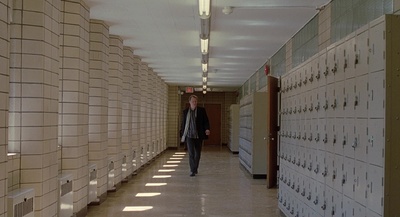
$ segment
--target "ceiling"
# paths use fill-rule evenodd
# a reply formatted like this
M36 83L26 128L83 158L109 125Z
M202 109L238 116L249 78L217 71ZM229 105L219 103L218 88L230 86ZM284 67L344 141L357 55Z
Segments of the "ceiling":
M331 0L211 0L211 16L208 79L207 86L213 91L223 90L227 91L236 89L241 86L302 27L318 12L317 8L327 4ZM200 43L200 19L198 13L198 0L84 0L90 8L90 19L97 19L105 21L110 27L110 34L121 36L124 40L124 45L134 48L134 54L140 56L143 62L147 63L154 72L169 85L202 87L202 77ZM233 6L233 12L228 15L221 12L225 6Z

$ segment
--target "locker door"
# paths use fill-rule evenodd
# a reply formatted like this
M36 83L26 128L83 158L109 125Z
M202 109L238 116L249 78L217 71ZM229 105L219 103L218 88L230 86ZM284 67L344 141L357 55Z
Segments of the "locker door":
M334 181L333 176L335 168L335 155L331 153L327 152L329 153L326 153L326 162L325 167L322 172L325 173L325 184L331 188L334 188Z
M344 166L343 157L344 156L335 154L334 165L331 177L333 180L333 187L336 191L341 193L343 192L343 188L342 181L344 173Z
M321 209L323 210L324 214L324 216L332 216L331 214L332 208L334 205L334 190L330 187L326 186L325 189L325 196L324 201L322 201Z
M316 199L318 200L314 200L314 208L321 216L325 216L325 210L323 208L325 201L325 194L326 196L325 188L324 184L321 183L317 181L316 184L317 197L318 196Z
M345 88L344 92L345 96L343 103L344 113L345 113L345 117L354 117L355 115L355 96L356 98L355 91L355 78L345 79Z
M355 87L356 93L354 105L355 107L356 117L363 118L367 118L368 116L368 74L356 78L356 89Z
M326 101L324 105L327 107L323 109L326 111L327 116L325 117L330 118L336 117L335 116L335 112L337 103L335 91L335 83L330 83L332 84L328 84L327 89L327 94Z
M332 142L334 145L334 152L339 155L344 155L343 151L344 145L343 146L344 136L344 118L336 118L334 128L335 126L335 134Z
M331 215L334 217L342 217L343 210L342 207L343 197L342 193L335 191L334 191L332 208L329 210Z
M319 150L315 153L317 153L316 160L317 164L314 172L315 172L317 179L320 183L325 183L325 174L327 174L326 167L326 163L327 161L326 156L326 152L323 150Z
M315 138L316 144L318 150L322 150L325 151L326 149L324 141L325 137L326 134L327 136L327 128L326 123L327 125L327 121L324 117L323 119L318 119L318 127L317 134Z
M310 70L310 63L307 63L302 70L303 74L303 76L301 82L302 83L304 92L306 92L310 90L311 90L311 82L309 81L310 73L311 73Z
M375 166L373 165L369 165L368 168L368 175L367 196L367 205L368 209L369 209L381 215L383 214L383 192L384 178L383 176L384 172L382 167Z
M315 150L318 148L317 143L315 140L317 138L319 126L319 119L312 119L311 122L310 128L307 135L308 136L307 140L310 145L311 148Z
M364 206L368 205L367 204L366 199L367 188L366 190L367 182L367 171L366 164L362 162L356 161L355 162L355 194L354 192L356 202L361 204Z
M356 44L355 34L350 34L348 37L348 38L345 43L346 49L346 53L347 65L348 65L345 71L345 79L354 78L355 76L355 70L356 66L358 63L358 58L355 42Z
M385 44L386 46L385 37L385 24L386 24L383 20L382 22L374 26L369 29L370 47L370 59L369 72L374 72L384 70L385 66Z
M327 83L327 79L325 75L326 74L327 76L326 70L327 72L327 52L325 49L319 53L318 70L318 74L317 72L316 78L318 82L319 87L325 86Z
M384 118L385 112L385 101L386 97L385 90L385 71L377 71L379 72L371 73L369 75L369 85L368 100L369 104L368 109L368 113L370 118Z
M357 63L355 69L355 76L357 77L368 73L369 55L369 47L368 42L369 38L368 33L368 25L357 31L356 42L356 47Z
M343 213L342 217L353 217L353 206L354 208L353 204L355 202L351 199L345 196L343 196L343 208L342 213Z
M345 104L343 104L345 96L345 81L340 81L335 83L335 94L336 104L334 101L331 105L333 108L334 106L334 117L345 117L345 111L343 105Z
M327 131L325 135L324 136L323 141L327 152L333 153L335 152L334 147L334 139L336 134L335 129L335 123L336 123L334 118L329 118L331 119L327 119Z
M354 202L354 217L367 217L366 214L366 210L365 206L362 205L356 202Z
M310 85L310 90L315 89L317 86L318 88L318 83L316 77L317 72L318 74L318 66L319 58L314 56L310 63L311 64L310 68L310 72L308 77L309 87Z
M344 161L343 174L340 178L343 188L343 192L345 196L349 198L354 199L355 181L355 168L354 159L353 159L345 157L343 159Z
M343 81L345 77L344 74L345 71L348 67L348 63L346 58L347 54L347 46L346 41L343 41L337 46L336 51L337 72L335 74L335 82Z
M356 142L355 131L355 120L350 118L349 119L345 119L344 132L343 142L342 142L344 149L344 154L345 156L350 158L354 158L355 151L352 144Z
M384 119L369 119L368 122L368 142L367 151L368 153L367 160L369 164L377 165L383 167L384 161L384 152L385 144L384 129L385 125Z
M319 161L318 150L311 150L311 156L312 158L310 162L310 166L312 166L311 171L310 170L312 179L317 180L318 180L320 173L320 168Z
M359 161L366 162L367 158L367 152L368 138L367 131L368 123L367 119L356 119L356 132L355 141L353 141L352 145L355 151L355 159Z
M334 83L336 74L337 72L336 52L336 44L332 44L328 49L327 54L327 63L324 76L326 77L326 81L328 85L329 84Z

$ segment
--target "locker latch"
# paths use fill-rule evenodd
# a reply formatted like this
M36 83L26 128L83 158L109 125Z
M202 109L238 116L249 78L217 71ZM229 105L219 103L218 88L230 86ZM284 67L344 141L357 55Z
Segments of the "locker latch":
M291 187L294 191L295 185L295 183L294 180L291 186Z
M319 80L320 78L320 71L318 69L318 72L316 76L316 79Z
M344 72L345 70L348 66L348 62L347 59L344 59L344 68L343 66Z
M354 105L355 107L358 106L358 96L355 96L355 100Z
M328 141L327 134L325 134L325 138L323 140L324 143L327 143Z
M313 103L311 103L311 105L309 109L310 112L314 111L313 110Z
M328 172L327 169L327 167L325 167L323 174L322 172L323 177L326 177Z
M297 107L295 105L293 112L295 115L297 112Z
M298 83L298 86L301 87L302 85L301 79Z
M310 202L311 198L311 193L310 191L307 197L307 198Z
M313 82L314 75L312 73L309 79L310 82Z
M290 213L293 215L294 213L294 209L293 206Z
M333 144L336 144L336 135L334 135L333 138Z
M329 106L327 105L329 104L327 99L325 102L325 105L323 106L324 110L327 110Z
M346 182L346 175L344 174L342 178L342 184L343 186Z
M300 166L300 158L299 158L296 164L298 166Z
M334 216L335 214L335 207L333 205L332 208L331 215Z
M287 207L286 206L286 199L283 204L283 206Z
M320 141L319 140L319 133L317 133L317 135L315 139L316 142Z
M302 165L302 168L305 168L306 166L306 161L305 159Z
M354 64L357 65L359 62L359 55L357 54L355 54L355 60Z
M358 143L357 138L357 136L354 140L354 141L352 145L353 148L355 149L356 148Z
M336 178L336 170L333 170L332 179L335 180Z
M304 198L305 195L305 188L303 188L303 190L301 194Z
M297 139L300 140L301 136L301 135L300 131L297 136Z
M329 67L327 65L325 72L324 70L324 75L327 76L329 72Z
M317 175L319 171L319 165L317 164L315 169L314 170L314 171Z
M320 104L319 101L315 107L315 108L317 112L320 108Z
M294 132L294 134L292 136L293 139L297 138L296 137L296 132Z
M291 182L290 178L287 184L288 188L289 186L290 188Z
M299 193L300 189L300 188L299 184L296 189L296 192Z
M295 164L296 162L296 157L294 157L292 161L292 164Z
M335 98L334 101L332 105L330 106L334 109L337 107L337 103Z
M310 172L312 169L312 162L310 162L308 169Z
M304 136L302 138L305 142L306 139L306 133L304 133Z
M316 206L318 203L318 196L316 196L315 200L313 202Z
M343 146L346 145L346 136L345 137L344 135L342 144Z
M281 204L283 200L282 197L280 197L279 201Z
M337 64L336 62L333 68L332 67L332 72L335 74L337 71Z
M310 133L310 136L308 138L309 141L311 142L313 138L312 135L312 133Z
M324 201L324 203L321 207L322 210L326 210L326 201Z
M298 113L300 114L302 110L301 107L302 106L299 106Z
M303 79L303 84L306 85L307 83L307 77L305 77L304 81Z
M293 87L294 87L295 90L297 87L297 83L296 81Z
M304 109L303 107L303 112L306 112L307 110L307 105L305 105Z

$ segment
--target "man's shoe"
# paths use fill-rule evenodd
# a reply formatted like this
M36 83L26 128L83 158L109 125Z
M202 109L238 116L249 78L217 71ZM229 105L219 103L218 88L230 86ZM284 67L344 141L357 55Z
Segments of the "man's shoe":
M195 173L191 173L190 176L191 177L195 176Z

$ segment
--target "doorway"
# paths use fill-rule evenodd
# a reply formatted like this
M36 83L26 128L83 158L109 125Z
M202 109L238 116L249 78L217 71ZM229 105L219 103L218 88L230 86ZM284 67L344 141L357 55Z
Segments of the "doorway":
M206 110L207 114L210 124L210 130L211 132L208 139L204 141L204 145L216 145L220 146L221 144L221 104L209 104L207 103L203 105Z

